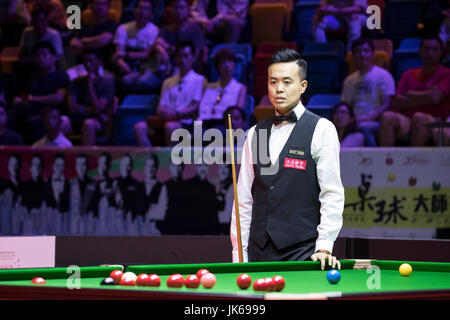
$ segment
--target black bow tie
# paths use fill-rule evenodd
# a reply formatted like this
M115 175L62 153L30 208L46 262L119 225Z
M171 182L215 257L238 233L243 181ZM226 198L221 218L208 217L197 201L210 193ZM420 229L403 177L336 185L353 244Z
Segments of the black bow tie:
M284 121L293 122L297 122L297 117L294 111L291 111L291 112L285 115L274 116L273 118L273 122L276 126L277 125Z

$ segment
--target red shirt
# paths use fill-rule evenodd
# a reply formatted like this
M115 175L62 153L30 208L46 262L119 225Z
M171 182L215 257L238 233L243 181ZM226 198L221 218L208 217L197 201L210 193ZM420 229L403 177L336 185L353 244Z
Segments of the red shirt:
M423 67L416 68L405 71L399 82L396 93L403 95L411 90L418 91L425 91L435 87L445 94L446 96L440 104L434 105L432 104L409 108L403 108L402 113L410 118L417 112L422 112L427 113L435 117L439 117L443 120L446 120L450 113L450 69L440 65L433 74L429 75L425 78L423 75Z

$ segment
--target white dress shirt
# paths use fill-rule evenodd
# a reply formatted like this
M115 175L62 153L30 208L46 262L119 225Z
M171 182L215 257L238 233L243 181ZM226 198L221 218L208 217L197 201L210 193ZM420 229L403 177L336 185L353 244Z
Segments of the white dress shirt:
M339 156L340 146L336 129L332 122L322 117L316 125L311 144L311 154L316 164L318 182L321 190L319 196L320 206L320 223L317 228L318 236L315 246L316 251L320 249L331 251L342 226L342 215L344 207L344 189L340 177L340 161ZM242 152L242 157L237 187L241 235L244 262L248 262L248 253L247 249L251 224L253 200L251 190L254 178L254 170L252 160L251 142L256 125L249 130ZM288 123L284 122L276 126L272 125L269 143L269 152L272 165L277 160L296 123ZM233 247L233 262L239 262L235 214L235 207L233 203L230 234ZM293 110L299 119L306 110L301 101Z

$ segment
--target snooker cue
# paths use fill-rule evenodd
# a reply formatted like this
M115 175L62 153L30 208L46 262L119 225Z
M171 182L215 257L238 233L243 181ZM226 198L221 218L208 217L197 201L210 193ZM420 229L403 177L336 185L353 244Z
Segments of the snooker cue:
M240 263L244 262L243 261L243 255L241 233L239 213L239 208L237 192L236 177L236 173L234 157L234 140L232 132L231 115L232 114L228 114L229 135L230 139L231 151L232 176L233 180L233 184L235 203L235 209L236 227L238 244L239 262Z

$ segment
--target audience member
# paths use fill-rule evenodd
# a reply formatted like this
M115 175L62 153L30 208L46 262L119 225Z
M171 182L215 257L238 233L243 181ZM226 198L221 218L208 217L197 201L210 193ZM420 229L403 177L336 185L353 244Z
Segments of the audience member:
M344 102L340 102L333 107L331 111L331 120L335 126L337 131L341 147L360 147L364 146L364 136L357 128L355 115L352 107L348 104Z
M67 32L67 19L68 19L65 7L61 0L32 0L30 6L32 11L35 6L43 5L49 7L49 17L48 15L49 22L49 26L56 30L65 35Z
M34 50L36 73L32 75L26 83L22 83L20 96L16 96L14 100L13 123L16 130L23 134L26 145L39 139L44 135L44 131L41 112L48 106L56 106L62 109L66 98L69 81L66 72L56 68L56 54L55 50L51 44L46 42L39 42L36 46Z
M365 136L365 146L373 147L377 145L376 137L379 130L379 120L382 113L387 110L390 104L391 96L395 94L395 82L391 74L386 70L374 65L374 52L375 50L373 42L369 39L359 38L352 43L352 55L356 67L356 71L349 75L344 81L341 100L352 106L356 116L355 120L355 124Z
M147 93L151 91L159 90L165 77L165 72L159 69L157 65L149 58L155 47L155 41L159 33L159 28L149 21L152 16L152 4L150 0L139 0L135 9L135 20L121 25L117 28L114 41L117 50L111 59L121 77L121 87L125 93L134 92L143 93Z
M117 25L115 21L108 18L108 14L110 7L110 0L92 0L92 12L94 17L93 21L96 21L91 25L84 25L75 35L70 42L70 47L72 54L79 55L85 50L97 50L101 51L103 59L103 65L107 68L112 68L110 60L114 52L113 40Z
M394 146L397 138L404 136L410 136L411 146L427 146L433 139L436 144L437 134L437 130L431 130L426 127L426 124L438 121L444 121L449 117L450 111L450 70L439 63L443 53L443 45L441 40L437 37L429 37L422 40L419 51L420 56L423 62L422 67L407 70L402 76L398 85L396 94L392 99L391 110L384 112L381 118L379 139L381 146Z
M20 135L13 131L8 129L7 126L8 119L7 115L7 111L6 106L0 103L0 145L23 145L23 139Z
M109 75L100 75L99 71L102 62L101 55L98 51L91 51L87 50L83 52L83 62L88 74L74 80L70 86L68 105L71 119L76 131L82 130L83 138L83 145L95 145L99 134L104 133L105 128L110 119L112 113L110 108L112 107L114 100L114 94L115 82L113 77Z
M338 30L347 28L347 46L350 47L354 40L358 39L361 35L362 26L366 24L367 17L365 13L367 6L367 0L321 0L318 8L312 22L312 34L315 42L323 43L327 41L326 32L328 30Z
M236 43L239 41L240 35L246 23L247 14L249 2L248 0L219 0L215 1L205 0L194 0L191 14L194 19L202 24L203 27L208 34L219 32L223 34L223 41L219 42L232 43ZM215 2L216 4L215 10L208 10L211 6L210 2ZM208 11L215 11L215 15L208 14Z
M182 43L177 46L175 54L176 58L176 64L179 69L178 73L166 79L163 84L157 113L159 117L166 121L164 129L165 140L167 145L171 145L171 135L173 131L181 127L190 128L194 120L198 115L198 109L206 82L205 77L195 72L192 68L195 58L195 47L190 43ZM134 128L138 146L147 146L151 145L148 135L149 129L146 122L142 121L137 123Z
M42 138L35 142L32 146L35 147L59 147L63 148L72 147L72 143L62 134L61 129L62 120L61 119L60 109L53 107L51 108L47 108L44 112L44 123L46 131L46 135Z
M235 56L231 50L227 48L219 50L215 55L214 60L214 65L219 70L220 78L218 81L208 84L200 103L198 120L206 121L209 120L217 120L217 124L222 125L223 114L227 107L233 106L237 106L243 109L245 105L247 93L247 89L246 86L234 79L233 75L235 68ZM205 123L202 128L206 128L208 127Z
M166 51L158 50L161 52L160 63L167 65L170 54L174 56L176 45L181 42L190 42L194 45L195 51L194 52L200 63L206 62L206 53L204 49L205 43L205 37L204 32L200 24L189 17L190 15L190 8L187 0L172 0L171 7L171 24L165 24L161 27L159 36L157 39L157 45ZM163 55L165 51L169 55Z
M32 13L32 25L24 29L19 46L19 60L25 62L32 62L34 58L34 49L39 42L49 42L54 48L57 60L61 59L63 55L63 49L61 37L57 30L49 27L49 20L50 8L45 5L34 5Z

